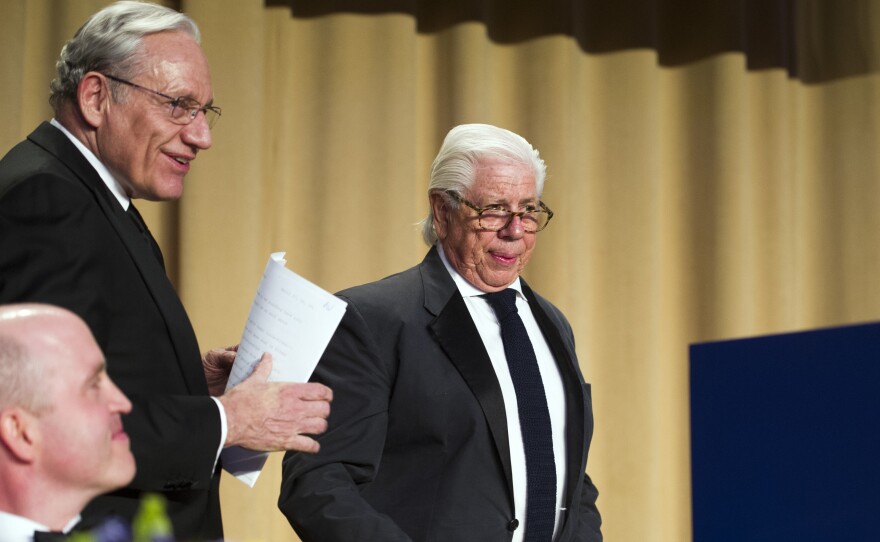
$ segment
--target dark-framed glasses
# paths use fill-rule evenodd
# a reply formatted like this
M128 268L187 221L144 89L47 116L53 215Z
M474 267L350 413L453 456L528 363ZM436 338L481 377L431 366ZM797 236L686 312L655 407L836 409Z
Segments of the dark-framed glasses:
M523 210L515 212L496 206L480 207L464 198L455 192L449 190L445 192L452 198L476 211L480 229L487 231L499 231L505 229L510 224L514 217L519 217L524 231L530 233L535 233L541 231L546 227L553 216L553 212L541 201L537 202L537 207L529 206Z
M179 97L175 98L165 94L126 80L107 74L102 75L115 82L127 85L140 90L154 94L168 101L167 104L171 106L170 113L171 120L177 124L185 125L189 124L195 119L199 112L203 112L210 129L221 115L221 108L211 105L203 106L197 101L188 97Z

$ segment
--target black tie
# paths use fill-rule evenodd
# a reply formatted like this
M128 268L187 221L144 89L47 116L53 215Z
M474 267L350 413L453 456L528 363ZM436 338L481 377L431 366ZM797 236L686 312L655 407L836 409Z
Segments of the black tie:
M520 424L525 455L527 476L526 529L524 540L528 542L549 542L552 538L555 521L556 489L556 473L549 411L535 353L525 327L516 309L516 290L507 289L503 291L484 295L499 320L504 349L516 394Z
M131 201L126 213L134 223L143 238L154 254L156 258L164 270L164 259L161 250L147 227L140 214Z

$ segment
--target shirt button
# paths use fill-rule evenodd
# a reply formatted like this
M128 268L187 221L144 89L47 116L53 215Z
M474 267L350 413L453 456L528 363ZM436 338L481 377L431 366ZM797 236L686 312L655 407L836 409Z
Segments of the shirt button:
M514 532L519 526L519 522L517 519L513 519L508 523L507 527L508 531Z

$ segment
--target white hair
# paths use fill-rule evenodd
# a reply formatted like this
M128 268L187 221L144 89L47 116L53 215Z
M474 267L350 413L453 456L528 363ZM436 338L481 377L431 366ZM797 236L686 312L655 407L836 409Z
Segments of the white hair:
M546 165L536 149L522 137L508 130L487 124L465 124L454 127L446 136L439 152L432 165L427 195L450 191L462 196L466 190L472 186L475 180L477 167L484 158L500 158L519 163L531 168L535 177L537 195L541 196L546 175ZM435 244L438 239L433 228L433 209L429 206L428 216L421 221L423 239L429 245ZM459 203L450 197L449 202L455 208Z

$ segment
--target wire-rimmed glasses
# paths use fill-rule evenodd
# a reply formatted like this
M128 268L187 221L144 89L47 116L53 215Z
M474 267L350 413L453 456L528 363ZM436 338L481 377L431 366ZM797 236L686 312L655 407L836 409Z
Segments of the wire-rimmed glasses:
M171 107L170 116L173 122L184 125L189 124L195 119L199 112L203 112L210 128L212 128L217 119L221 116L221 108L213 105L203 106L197 101L188 97L179 97L175 98L165 94L126 80L107 74L102 75L113 81L127 85L140 90L148 92L166 99Z

